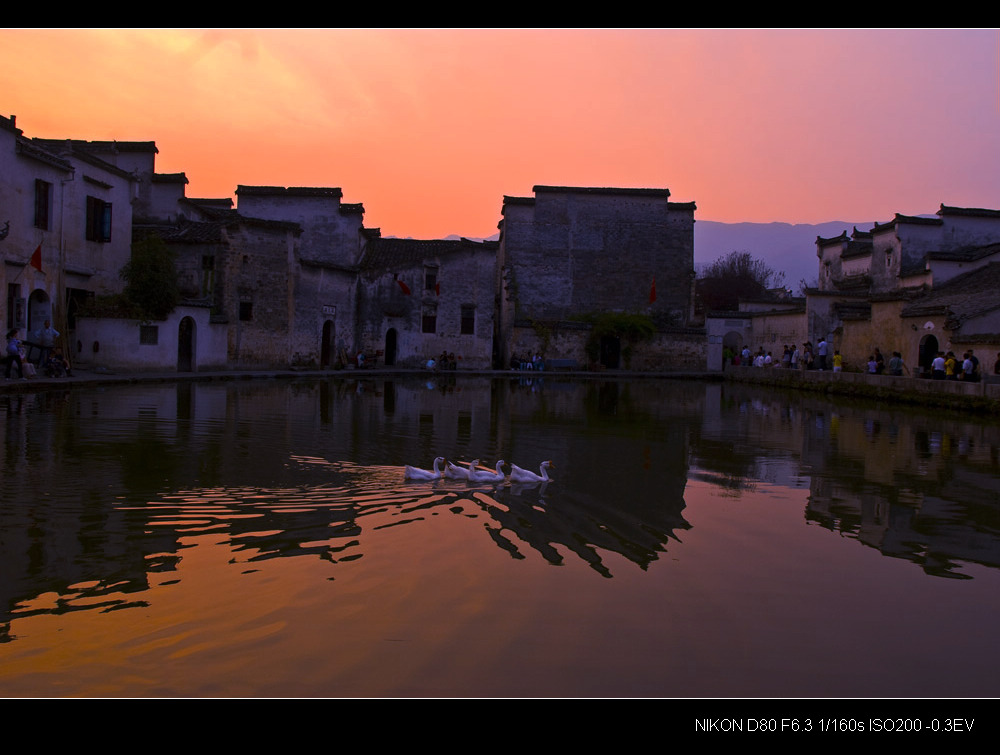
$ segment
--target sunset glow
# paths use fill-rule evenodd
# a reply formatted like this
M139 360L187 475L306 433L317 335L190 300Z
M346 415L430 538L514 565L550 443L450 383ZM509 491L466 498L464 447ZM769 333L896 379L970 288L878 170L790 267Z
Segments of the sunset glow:
M13 115L27 137L156 141L158 173L185 172L189 197L232 196L238 184L342 187L345 201L364 203L366 227L381 227L383 234L429 238L453 234L482 238L496 232L503 195L530 195L534 184L669 188L676 201L696 201L700 220L815 222L933 212L941 205L1000 208L1000 33L996 30L162 30L7 30L0 31L0 114Z

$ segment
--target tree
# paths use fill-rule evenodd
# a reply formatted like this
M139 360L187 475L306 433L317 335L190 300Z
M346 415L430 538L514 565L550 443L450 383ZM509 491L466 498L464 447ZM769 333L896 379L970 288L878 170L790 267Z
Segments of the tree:
M137 305L152 319L165 319L181 300L177 280L177 273L173 253L161 238L155 237L148 237L132 244L131 260L121 269L120 276L126 283L124 295Z
M740 299L759 298L766 296L768 289L783 285L784 273L776 271L762 260L757 259L748 251L734 251L721 257L706 267L697 282L697 292L698 302L702 311L720 310L725 311L738 310Z

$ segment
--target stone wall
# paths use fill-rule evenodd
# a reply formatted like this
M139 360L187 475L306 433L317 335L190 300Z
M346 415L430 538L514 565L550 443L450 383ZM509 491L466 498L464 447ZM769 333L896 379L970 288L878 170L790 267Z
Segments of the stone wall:
M233 367L275 367L291 365L296 348L292 338L294 304L293 297L294 234L241 224L227 229L229 248L225 259L217 263L217 272L221 274L223 313L229 324L228 355Z
M693 287L693 239L694 205L671 203L667 189L596 189L536 186L534 198L505 198L500 243L500 327L501 351L508 357L517 344L514 339L514 320L566 321L590 314L625 312L647 314L660 328L686 326L690 318ZM655 280L655 298L651 295Z
M651 339L631 345L630 353L626 353L624 341L619 343L621 350L618 368L641 372L704 371L707 358L707 341L704 331L693 329L676 329L657 332ZM512 353L524 358L538 352L544 360L575 360L579 369L592 369L586 348L591 332L590 327L582 323L568 322L550 325L517 325L513 330L510 351L503 355L503 368L508 367Z
M693 265L693 208L686 205L679 209L667 201L668 191L584 190L537 187L534 203L505 203L501 244L504 264L508 267L519 317L539 319L565 319L581 313L611 311L646 311L679 324L686 323L690 308ZM656 278L656 302L650 302L650 289Z
M69 356L72 364L92 370L141 370L174 372L178 370L182 320L186 318L192 323L190 349L191 371L226 369L226 325L210 324L210 311L206 308L179 306L165 320L147 322L114 318L78 318L76 334L77 342Z
M485 369L492 366L495 316L496 245L465 241L444 241L426 242L403 239L379 239L376 262L363 271L360 282L357 347L370 354L381 351L383 363L387 358L400 367L418 366L446 351L455 355L459 368Z

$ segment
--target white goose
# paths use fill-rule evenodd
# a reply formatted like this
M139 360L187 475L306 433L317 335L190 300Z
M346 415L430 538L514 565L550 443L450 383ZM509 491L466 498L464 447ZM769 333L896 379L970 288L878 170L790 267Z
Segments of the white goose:
M470 464L468 477L471 482L503 482L507 476L502 470L502 466L507 462L501 459L496 464L496 472L477 469L480 460L476 459Z
M426 470L408 465L405 465L404 478L412 480L437 480L441 478L443 473L440 467L446 460L442 457L438 457L434 459L433 470Z
M540 473L538 474L526 469L511 464L511 471L510 478L511 482L522 483L526 483L549 482L548 467L555 467L552 461L543 461L540 466Z
M467 468L456 465L449 461L446 465L444 472L444 477L452 479L460 479L469 480L469 471Z

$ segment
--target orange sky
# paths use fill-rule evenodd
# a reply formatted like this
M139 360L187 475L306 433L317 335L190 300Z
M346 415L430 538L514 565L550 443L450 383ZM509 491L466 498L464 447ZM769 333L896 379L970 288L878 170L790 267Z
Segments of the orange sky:
M893 213L932 213L944 204L1000 208L1000 33L996 30L917 31L705 30L39 30L0 29L0 115L15 115L27 137L156 141L158 173L186 172L190 197L231 196L238 184L341 186L345 202L363 202L366 227L381 227L384 234L430 238L455 233L478 238L495 233L503 195L530 195L533 184L667 187L676 201L696 201L700 220L815 222L831 220L891 219Z

